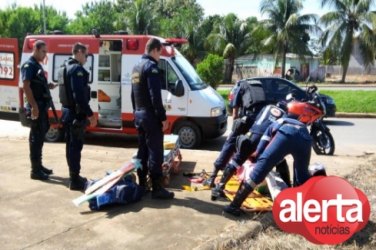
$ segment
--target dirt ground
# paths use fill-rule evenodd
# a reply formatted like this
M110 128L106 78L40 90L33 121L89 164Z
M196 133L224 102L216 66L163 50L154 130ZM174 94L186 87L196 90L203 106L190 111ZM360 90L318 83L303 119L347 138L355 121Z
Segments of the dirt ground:
M368 83L376 83L376 75L361 75L357 74L359 75L347 75L346 78L346 83L357 83L361 84ZM334 82L338 82L342 79L342 75L331 75L330 77L326 77L324 81L330 83Z
M248 237L237 241L231 240L228 236L224 239L216 239L217 241L218 249L277 249L279 250L300 249L364 249L371 250L376 249L376 176L375 168L376 164L376 155L372 154L364 154L366 155L355 157L358 159L357 164L357 168L350 173L343 176L346 179L355 187L357 187L365 193L371 205L371 213L369 221L365 228L358 232L348 240L342 244L334 246L323 245L325 246L312 244L303 237L298 235L288 234L280 230L274 221L271 213L265 214L255 214L253 219L259 221L262 226L259 233L254 237ZM229 229L228 234L235 234L233 229ZM236 228L241 228L242 226L240 221Z

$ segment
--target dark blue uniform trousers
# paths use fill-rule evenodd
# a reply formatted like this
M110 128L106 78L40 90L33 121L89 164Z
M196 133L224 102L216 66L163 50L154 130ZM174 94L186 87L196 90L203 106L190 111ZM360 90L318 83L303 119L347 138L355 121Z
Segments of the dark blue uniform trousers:
M262 135L254 133L252 133L250 137L247 141L242 143L237 140L237 144L241 144L242 145L237 145L237 150L235 154L232 158L232 160L236 162L238 166L241 166L250 156L256 149L259 142L262 136ZM238 139L239 141L240 136L239 135Z
M70 173L79 174L81 167L80 163L81 159L81 152L83 148L84 140L84 136L85 128L84 121L78 124L72 124L76 116L74 111L66 108L62 108L62 121L65 129L66 149L66 158Z
M246 119L245 123L241 123L240 118L235 120L233 126L231 133L230 133L222 147L220 154L214 163L214 167L218 170L223 170L226 166L226 165L230 160L233 155L236 151L236 140L238 136L247 133L254 122L256 116L255 114L250 116Z
M152 180L158 180L163 176L162 171L162 166L164 154L163 141L163 137L162 124L160 120L150 111L135 111L135 125L138 131L138 137L139 145L137 154L137 158L140 159L143 167L143 174L146 178L147 171L146 167L147 165Z
M39 115L38 119L34 120L31 121L31 127L29 135L30 161L36 163L40 163L41 165L42 157L42 150L44 143L45 136L49 129L48 113L47 112L44 107L38 105L39 111Z
M300 185L304 183L310 177L308 169L310 159L311 149L311 140L305 136L301 136L301 131L295 130L295 134L285 134L280 131L278 131L266 148L262 154L258 157L256 165L250 175L250 179L256 184L261 183L276 164L283 160L285 156L291 154L294 160L293 166L294 172L294 186Z

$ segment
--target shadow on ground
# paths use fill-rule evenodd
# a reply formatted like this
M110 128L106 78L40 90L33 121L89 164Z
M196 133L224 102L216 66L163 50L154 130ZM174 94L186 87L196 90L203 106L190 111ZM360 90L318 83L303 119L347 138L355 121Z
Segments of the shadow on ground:
M90 145L110 147L131 148L137 148L138 144L137 135L131 135L109 134L87 134L85 138L85 144ZM196 150L220 151L226 139L225 135L215 139L207 140L203 141L202 145Z
M369 249L375 249L376 245L376 223L372 221L369 221L365 228L364 228L359 232L355 233L354 236L344 243L343 245L355 245L359 247L364 247L366 246L371 248Z
M338 120L330 120L330 118L325 118L324 122L326 125L335 126L354 126L354 123L346 121Z

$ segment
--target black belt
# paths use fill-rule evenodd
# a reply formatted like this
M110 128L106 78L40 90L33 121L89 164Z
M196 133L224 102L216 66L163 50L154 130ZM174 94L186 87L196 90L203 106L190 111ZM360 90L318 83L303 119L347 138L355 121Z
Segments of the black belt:
M62 107L66 109L71 109L71 110L75 108L73 106L69 106L63 105Z
M154 110L150 107L146 108L148 107L140 107L142 108L137 108L134 110L139 111L152 111Z

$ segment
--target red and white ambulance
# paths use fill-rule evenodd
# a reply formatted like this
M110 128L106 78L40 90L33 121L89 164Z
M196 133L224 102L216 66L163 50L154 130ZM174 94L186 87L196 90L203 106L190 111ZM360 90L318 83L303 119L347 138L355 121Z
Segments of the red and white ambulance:
M18 69L19 58L18 41L14 38L0 38L0 118L14 120L18 120L19 98L18 83L19 85L19 67Z
M131 73L134 66L140 59L144 52L146 43L152 36L140 35L118 35L32 35L25 38L21 57L20 66L31 56L34 42L39 39L46 42L48 50L47 56L43 63L43 67L47 73L49 82L57 83L58 73L59 68L70 55L74 43L80 42L88 46L89 54L85 67L90 74L91 99L90 105L98 120L98 125L94 128L88 128L88 132L137 134L133 121L133 113L130 95L131 91ZM227 115L224 100L213 88L205 84L200 78L192 66L173 45L187 42L183 39L167 39L159 38L164 45L159 66L164 72L165 79L163 85L162 96L164 105L167 112L167 118L171 125L166 133L173 133L179 135L181 147L193 148L199 145L203 139L221 136L227 129ZM16 50L12 53L7 51L0 46L1 63L8 66L8 74L1 74L0 88L10 85L14 87L13 81L18 81L17 90L4 89L13 97L1 98L1 106L5 101L4 107L5 111L18 112L20 107L24 107L24 100L23 85L16 66L17 56ZM60 139L63 132L58 124L52 124L45 140L52 141ZM51 92L55 106L60 115L61 105L59 101L59 91L56 87ZM9 69L13 71L13 75L9 75ZM1 94L4 90L0 89Z

